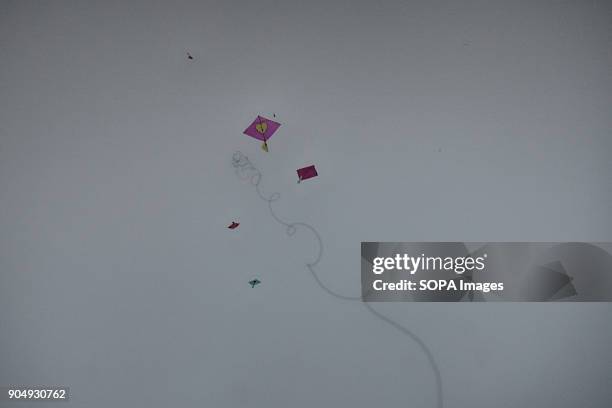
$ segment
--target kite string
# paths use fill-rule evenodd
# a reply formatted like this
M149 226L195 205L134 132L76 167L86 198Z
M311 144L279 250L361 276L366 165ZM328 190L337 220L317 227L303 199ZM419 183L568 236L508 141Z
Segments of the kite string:
M247 156L237 150L233 155L232 159L232 163L239 177L244 180L248 179L251 185L255 186L256 192L263 201L267 202L270 214L274 220L285 227L285 231L288 236L293 236L297 231L298 226L305 228L311 231L318 243L318 253L315 260L305 265L310 272L319 287L332 296L340 299L354 301L362 300L362 296L349 296L340 294L327 287L321 280L313 268L321 261L323 250L323 243L320 235L316 229L310 225L302 222L289 223L279 218L273 210L272 203L280 199L280 194L276 192L266 196L262 193L260 186L262 178L262 174L250 161ZM369 303L364 301L362 302L369 312L377 318L391 325L405 335L409 337L418 345L425 355L434 373L436 384L437 408L443 408L443 400L442 381L439 369L431 351L423 341L415 334L408 329L374 309Z

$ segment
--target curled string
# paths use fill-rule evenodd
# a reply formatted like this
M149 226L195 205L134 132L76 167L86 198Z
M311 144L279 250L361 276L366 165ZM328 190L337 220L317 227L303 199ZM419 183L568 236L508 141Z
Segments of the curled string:
M288 236L292 236L297 232L298 227L302 227L310 231L316 239L318 244L318 252L316 258L305 265L310 272L319 287L333 297L345 300L355 301L364 299L369 292L362 296L349 296L338 293L326 286L321 280L313 268L321 261L323 250L323 243L320 235L316 229L307 223L299 222L292 223L284 221L275 214L272 203L280 199L280 194L276 192L267 196L262 193L261 188L262 174L250 161L247 156L237 150L233 155L232 160L232 164L235 169L238 176L244 180L249 180L250 184L254 186L257 193L261 199L267 203L270 214L275 221L285 227L285 231ZM377 318L389 324L399 331L413 340L420 348L426 356L434 374L436 383L437 408L443 408L443 400L442 381L439 369L431 351L421 338L405 327L377 311L368 303L368 302L362 301L364 305L371 314Z

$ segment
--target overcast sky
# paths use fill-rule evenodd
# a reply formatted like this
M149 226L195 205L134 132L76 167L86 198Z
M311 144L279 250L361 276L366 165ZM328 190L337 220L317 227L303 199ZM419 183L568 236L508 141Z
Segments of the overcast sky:
M63 385L71 387L71 407L283 407L436 407L436 381L425 355L412 340L371 314L360 302L342 301L321 290L304 265L316 255L316 244L307 232L288 237L250 185L235 175L231 155L238 149L263 173L263 191L282 194L275 206L278 216L314 226L324 242L323 258L316 268L325 284L344 295L360 294L360 241L612 241L612 73L612 3L604 1L347 1L0 1L0 6L0 384ZM389 303L372 307L418 334L436 359L441 374L445 407L609 407L612 399L611 304L465 304ZM242 132L259 113L283 123L269 142L269 154ZM319 177L297 184L296 168L316 164ZM253 290L246 282L256 277L263 282ZM226 228L233 220L241 223L235 231Z

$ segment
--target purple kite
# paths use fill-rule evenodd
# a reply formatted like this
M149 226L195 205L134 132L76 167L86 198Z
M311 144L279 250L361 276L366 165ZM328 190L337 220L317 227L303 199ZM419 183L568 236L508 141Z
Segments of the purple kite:
M262 150L268 152L267 140L273 135L280 126L280 123L271 120L261 116L257 116L257 117L247 129L243 133L256 139L263 141Z
M304 180L318 176L318 174L316 170L314 165L312 165L297 170L297 173L299 178L298 183L299 183L303 180Z

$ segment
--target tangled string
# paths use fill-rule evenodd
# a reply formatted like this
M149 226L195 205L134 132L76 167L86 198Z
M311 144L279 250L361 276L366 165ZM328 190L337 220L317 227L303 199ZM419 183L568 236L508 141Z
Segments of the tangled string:
M323 252L323 242L317 230L309 224L301 222L286 222L279 218L274 211L272 203L280 199L280 194L276 192L267 196L262 193L261 188L262 174L250 161L247 156L238 151L233 154L232 160L232 164L235 169L238 176L244 180L249 180L250 184L254 186L257 193L260 198L267 203L270 214L275 221L285 227L285 231L288 236L293 236L297 231L299 226L311 231L318 243L318 251L315 259L305 265L310 272L319 287L335 298L352 301L358 301L362 300L362 296L349 296L338 293L332 290L321 281L314 268L321 260ZM369 302L361 302L372 315L381 320L389 324L405 335L412 339L420 348L426 356L434 374L436 383L437 404L437 408L443 408L443 397L441 376L436 362L430 350L422 340L410 330L384 315L374 309Z

